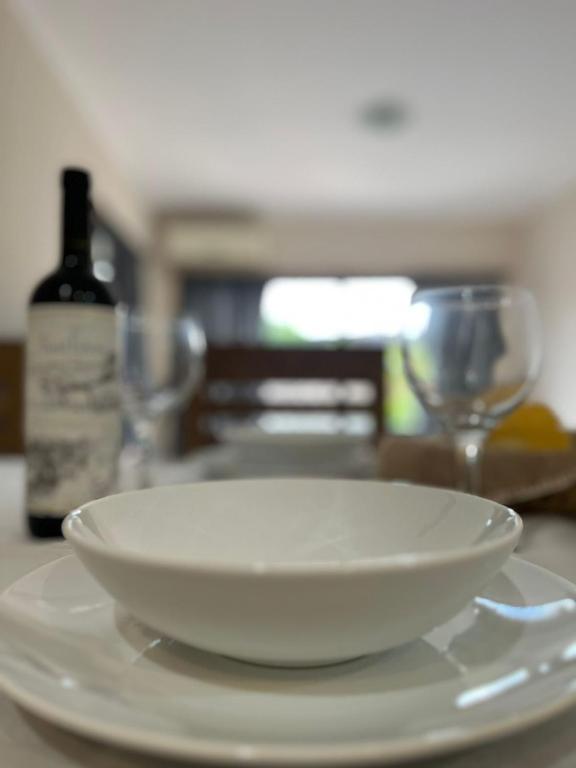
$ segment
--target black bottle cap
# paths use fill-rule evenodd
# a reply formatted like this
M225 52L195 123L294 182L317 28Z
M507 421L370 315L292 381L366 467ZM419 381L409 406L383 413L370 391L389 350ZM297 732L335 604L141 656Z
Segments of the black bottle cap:
M88 172L79 168L68 167L63 170L61 177L62 184L65 189L69 189L86 192L90 189L90 176Z

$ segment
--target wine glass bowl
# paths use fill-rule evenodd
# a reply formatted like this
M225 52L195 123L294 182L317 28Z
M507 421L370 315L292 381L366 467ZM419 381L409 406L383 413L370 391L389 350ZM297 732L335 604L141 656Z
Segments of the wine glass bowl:
M143 488L151 484L150 465L154 435L154 426L159 417L184 405L199 387L204 374L205 338L201 325L192 316L157 316L134 309L120 311L120 375L123 407L131 423L141 450L138 485Z
M191 317L152 317L136 311L128 311L121 314L122 354L121 374L123 399L127 413L137 416L141 414L155 417L180 406L196 389L203 376L205 341L203 332L196 320Z
M477 492L479 488L478 467L482 445L487 432L524 401L536 380L540 365L541 351L538 314L534 299L529 292L519 287L495 285L481 285L422 290L415 294L407 314L402 337L402 354L408 382L426 411L438 419L444 428L453 435L462 465L461 485L467 490Z

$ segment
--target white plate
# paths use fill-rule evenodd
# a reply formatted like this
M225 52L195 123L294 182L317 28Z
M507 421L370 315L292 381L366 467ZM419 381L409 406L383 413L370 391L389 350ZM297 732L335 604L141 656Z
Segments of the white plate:
M165 677L166 695L143 698L139 707L129 706L102 693L57 685L34 664L2 648L0 655L0 685L10 697L40 717L87 736L154 754L213 762L235 762L264 765L312 764L322 765L387 763L442 753L479 744L523 729L565 710L576 698L576 642L574 629L576 587L556 575L515 558L474 603L447 624L402 649L319 670L277 670L256 667L193 650L156 635L121 612L74 558L63 558L19 580L0 597L38 620L99 643L103 651L136 668L153 667Z
M270 431L257 426L238 425L227 429L222 433L223 447L229 450L232 461L232 476L245 477L281 476L342 477L364 476L369 458L374 466L374 449L367 436L343 433L303 432L286 432Z
M199 479L222 479L268 477L304 477L373 478L377 476L377 462L374 449L371 445L360 446L347 457L320 461L294 461L284 456L280 457L271 452L266 461L254 460L253 456L245 455L240 449L230 445L216 445L198 450L190 458L199 469ZM179 483L192 479L182 471Z

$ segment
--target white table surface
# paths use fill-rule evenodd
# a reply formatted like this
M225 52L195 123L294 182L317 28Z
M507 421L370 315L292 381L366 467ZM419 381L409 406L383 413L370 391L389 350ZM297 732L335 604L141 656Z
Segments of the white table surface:
M6 768L165 768L183 764L156 758L147 758L75 736L48 724L27 713L0 694L0 767ZM425 766L455 768L573 768L576 764L576 708L544 725L505 740L461 754L426 762ZM23 467L19 459L0 460L0 590L20 576L45 563L69 553L66 543L32 543L25 534L22 509ZM531 517L526 522L526 536L522 544L522 556L576 582L576 524L559 518ZM179 471L170 475L171 479L183 479L181 466ZM190 477L196 476L191 466Z

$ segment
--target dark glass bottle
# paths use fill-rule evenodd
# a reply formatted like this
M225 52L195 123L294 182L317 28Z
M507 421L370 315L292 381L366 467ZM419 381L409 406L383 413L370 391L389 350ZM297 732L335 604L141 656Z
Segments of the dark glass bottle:
M116 343L114 303L105 285L93 275L90 251L90 177L84 170L69 168L62 172L63 201L62 218L61 259L59 267L36 287L30 300L26 362L26 404L27 516L29 532L36 537L60 537L62 518L73 508L93 498L112 492L118 457L120 427L115 354Z

